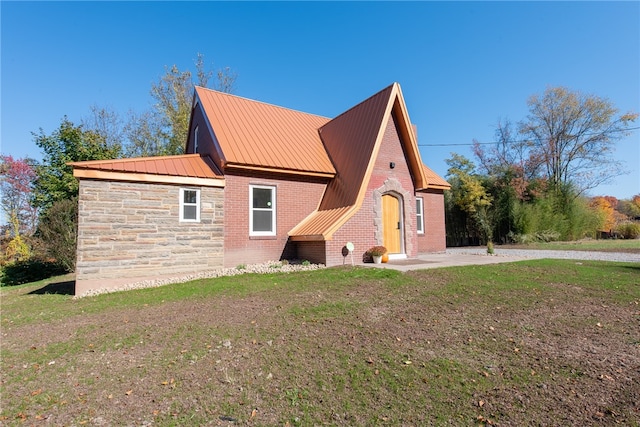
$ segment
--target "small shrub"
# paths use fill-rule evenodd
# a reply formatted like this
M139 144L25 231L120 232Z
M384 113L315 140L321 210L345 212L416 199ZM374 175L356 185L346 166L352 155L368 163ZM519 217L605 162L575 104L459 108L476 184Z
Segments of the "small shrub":
M309 266L311 264L310 261L305 259L305 261L304 259L301 263L301 265L305 266Z
M246 269L246 265L244 264L240 264L236 266L236 269L239 270L244 270Z
M616 233L620 235L625 239L637 239L640 235L640 223L631 221L627 221L619 224L616 228Z
M487 252L489 255L493 255L494 253L494 245L492 241L489 241L487 244Z
M285 259L284 258L281 262L281 266L282 265L284 266L289 265L289 260Z
M2 268L1 286L12 286L41 280L58 275L64 274L70 271L59 263L34 259L25 260L9 263Z

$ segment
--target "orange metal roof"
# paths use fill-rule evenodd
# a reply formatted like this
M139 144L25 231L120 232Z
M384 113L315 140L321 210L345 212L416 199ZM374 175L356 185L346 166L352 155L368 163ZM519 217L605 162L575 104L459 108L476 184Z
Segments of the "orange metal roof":
M426 189L450 189L450 184L431 169L425 165L423 165L423 170L428 182Z
M101 160L77 162L68 163L77 171L88 170L107 172L118 172L132 174L141 174L210 179L223 179L222 175L211 159L210 157L197 154L192 154L188 155L162 156L157 157L114 159L116 160Z
M326 240L351 216L354 206L345 206L337 208L321 210L316 210L292 230L289 234L295 240Z
M289 235L294 240L317 240L321 235L323 239L331 239L334 232L352 216L361 206L387 123L393 113L398 123L401 141L404 145L408 163L413 173L415 188L420 189L427 189L428 182L419 153L415 134L410 122L399 85L394 83L327 123L320 130L320 135L338 171L337 175L328 185L318 209L290 231Z
M196 96L203 108L222 152L223 168L236 167L318 174L333 177L336 171L318 133L318 129L330 120L327 118L297 111L196 86Z
M328 184L327 189L319 209L322 210L355 204L374 156L374 150L383 126L383 120L387 111L393 85L383 90L338 116L320 128L320 135L338 170L338 175Z

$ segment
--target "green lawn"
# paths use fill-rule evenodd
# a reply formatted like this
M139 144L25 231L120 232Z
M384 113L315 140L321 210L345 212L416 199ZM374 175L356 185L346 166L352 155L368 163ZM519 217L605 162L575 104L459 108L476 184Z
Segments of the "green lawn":
M603 424L640 425L640 264L537 260L524 262L415 271L407 273L374 268L336 268L288 274L248 275L195 281L182 284L77 299L59 292L65 287L51 281L0 289L2 312L0 424L7 425L212 425L588 425Z

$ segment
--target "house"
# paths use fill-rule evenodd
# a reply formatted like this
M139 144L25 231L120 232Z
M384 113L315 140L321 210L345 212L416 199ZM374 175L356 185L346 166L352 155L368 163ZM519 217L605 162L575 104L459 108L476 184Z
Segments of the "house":
M391 259L413 257L422 252L445 251L444 192L450 185L422 163L415 130L411 123L399 84L395 83L332 119L297 111L199 87L195 90L185 155L81 162L73 163L74 175L79 181L79 212L76 293L81 294L93 289L115 287L142 280L190 274L221 268L281 259L303 259L332 266L345 264L346 244L352 242L354 259L360 262L367 249L375 245L386 245Z

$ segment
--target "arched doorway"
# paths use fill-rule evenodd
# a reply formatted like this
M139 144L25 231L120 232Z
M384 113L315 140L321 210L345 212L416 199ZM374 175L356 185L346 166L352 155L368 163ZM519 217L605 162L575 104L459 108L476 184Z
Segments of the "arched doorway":
M402 226L401 204L399 198L391 194L384 194L382 197L382 205L383 245L386 247L389 254L399 254L403 253L402 236L403 227Z

